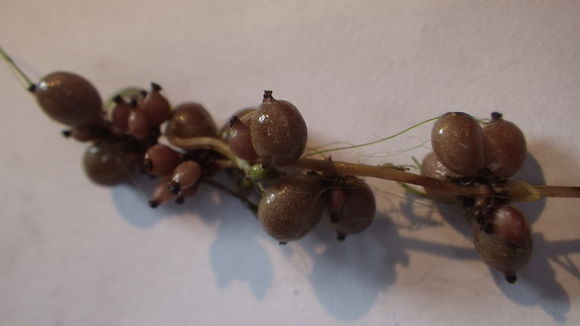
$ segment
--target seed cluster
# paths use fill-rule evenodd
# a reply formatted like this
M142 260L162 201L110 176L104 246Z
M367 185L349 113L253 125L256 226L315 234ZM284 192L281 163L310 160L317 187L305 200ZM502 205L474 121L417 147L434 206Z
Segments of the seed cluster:
M470 115L460 112L449 112L440 117L434 125L431 139L434 152L428 154L423 160L421 168L422 175L459 184L476 184L489 186L494 195L490 198L480 198L476 200L458 197L442 191L426 188L426 192L432 199L446 203L462 203L468 208L467 219L472 225L476 248L485 262L504 274L508 282L512 283L516 281L516 271L528 261L532 250L531 231L521 212L509 205L509 197L501 188L522 166L527 155L526 142L522 132L516 125L503 119L502 115L496 112L492 113L491 121L482 125Z
M179 203L195 194L201 181L219 185L212 178L217 171L225 169L236 182L236 189L224 188L254 209L259 222L266 232L281 244L300 239L313 229L326 214L338 240L344 240L347 235L360 233L370 226L377 211L373 191L363 179L329 170L296 172L287 168L301 158L305 150L308 132L306 124L300 112L292 103L274 98L271 91L265 91L260 105L237 111L219 131L209 112L199 103L185 103L172 107L158 84L152 83L150 91L132 90L114 95L112 104L105 110L97 90L85 79L73 73L57 72L46 76L30 90L46 114L71 128L62 134L90 144L83 158L86 173L91 180L102 185L116 185L139 173L160 177L150 199L151 208L173 200ZM461 205L467 208L467 219L472 225L476 248L486 263L503 273L510 283L516 280L516 273L529 259L532 248L530 229L521 212L509 205L509 196L502 190L508 179L520 169L526 156L526 144L523 134L516 125L503 119L499 113L493 113L490 122L482 124L466 113L451 112L443 115L435 123L432 132L432 151L424 159L420 168L423 176L459 185L489 186L493 195L482 198L461 197L440 189L425 188L426 195L434 200ZM209 145L192 148L182 145L191 141L210 139ZM261 197L256 205L249 199L254 192ZM159 143L164 138L170 145Z

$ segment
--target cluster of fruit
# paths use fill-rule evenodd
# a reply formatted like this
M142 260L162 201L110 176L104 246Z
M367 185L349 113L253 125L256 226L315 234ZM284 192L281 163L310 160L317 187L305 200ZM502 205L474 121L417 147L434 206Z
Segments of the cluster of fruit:
M332 169L298 172L285 168L298 164L305 150L308 132L303 117L295 106L289 102L275 99L270 91L265 91L262 102L259 106L238 111L219 131L207 110L198 103L185 103L172 108L159 85L152 83L151 91L133 90L118 93L105 108L97 90L85 79L73 73L57 72L49 74L36 83L31 82L2 50L4 57L27 83L30 91L46 114L55 120L69 126L64 135L90 144L84 156L84 168L90 180L102 185L115 185L141 172L160 177L149 204L153 207L172 200L183 202L184 198L194 194L202 181L209 181L218 170L227 170L240 185L240 192L230 191L256 208L257 218L266 232L282 244L301 238L317 225L326 210L338 240L344 240L347 235L362 232L372 223L376 210L374 194L363 179ZM431 199L467 206L469 222L473 225L475 246L486 263L502 272L511 283L516 280L515 272L530 258L532 246L529 226L521 213L509 204L510 199L504 188L505 183L521 168L526 155L526 141L518 127L494 112L491 121L482 125L466 113L446 113L438 119L432 131L432 145L434 152L426 155L421 167L422 180L443 180L449 184L487 186L493 195L480 198L462 197L440 189L425 188L427 194ZM248 199L248 189L261 195L257 206ZM170 144L158 143L164 139ZM325 161L333 167L335 162ZM189 146L196 143L204 146Z
M503 273L510 284L516 281L516 271L526 263L531 255L532 245L530 228L521 212L513 206L508 206L509 198L502 187L521 167L527 155L526 142L522 131L513 123L503 119L502 115L496 112L492 113L491 121L481 126L479 122L467 113L451 112L443 115L435 123L431 133L432 151L422 160L421 175L460 184L479 184L489 186L493 191L493 197L474 199L463 198L438 190L425 188L426 193L435 200L447 203L462 203L469 208L467 217L473 228L475 246L485 262Z
M48 116L72 128L63 133L80 141L91 143L84 156L84 168L89 178L100 185L114 185L124 181L140 170L160 178L149 203L153 207L173 199L182 203L185 197L194 194L200 181L212 177L219 168L218 162L226 158L219 153L205 149L188 151L176 146L180 140L201 137L211 137L221 141L240 159L272 171L276 171L276 178L260 181L267 186L262 192L257 211L258 219L266 232L281 243L300 239L317 225L326 209L331 217L331 224L341 241L348 235L361 232L371 224L376 210L374 196L366 182L354 176L327 175L314 172L285 175L284 167L292 164L301 157L306 147L307 135L306 123L297 108L289 102L274 99L271 91L265 91L261 105L238 112L219 131L207 110L198 103L183 103L172 110L169 101L162 95L160 86L153 82L150 92L135 90L114 96L109 110L104 110L99 94L87 80L73 73L57 72L48 75L29 89ZM162 135L172 146L158 143Z

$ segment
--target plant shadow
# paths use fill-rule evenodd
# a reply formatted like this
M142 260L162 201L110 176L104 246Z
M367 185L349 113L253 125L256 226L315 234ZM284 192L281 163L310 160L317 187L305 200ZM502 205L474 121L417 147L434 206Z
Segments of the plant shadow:
M454 260L475 260L480 259L475 249L431 242L401 235L400 231L414 232L426 228L445 227L445 221L462 235L471 238L470 229L462 217L464 212L461 208L437 204L430 210L416 210L416 198L408 193L406 199L393 206L392 210L379 213L373 225L361 235L349 236L345 242L337 242L327 219L310 235L296 243L279 249L288 256L298 247L311 258L312 268L308 277L315 295L325 311L340 320L355 321L366 315L373 307L380 293L386 292L397 280L397 266L408 267L413 256L408 251L417 251ZM133 186L125 185L113 189L113 199L122 218L129 224L139 228L150 228L165 218L182 215L184 211L196 213L207 224L216 226L216 236L209 250L210 264L220 288L226 288L236 281L246 283L256 298L262 300L272 286L273 270L271 259L260 241L268 238L264 234L239 201L230 198L216 190L202 189L192 198L188 199L184 205L168 204L153 210L146 205L148 192L154 187L154 181L140 177ZM542 234L534 233L535 253L529 264L521 273L517 285L507 284L501 275L495 271L491 272L498 287L511 301L523 306L539 306L558 323L565 322L571 303L565 288L558 282L552 264L557 264L579 279L580 271L566 255L580 252L580 240L552 242L545 241ZM533 184L544 184L544 176L538 163L531 154L519 177ZM532 203L526 203L519 206L533 223L545 208L545 199ZM388 216L396 210L406 223L395 223ZM442 220L434 217L442 215Z

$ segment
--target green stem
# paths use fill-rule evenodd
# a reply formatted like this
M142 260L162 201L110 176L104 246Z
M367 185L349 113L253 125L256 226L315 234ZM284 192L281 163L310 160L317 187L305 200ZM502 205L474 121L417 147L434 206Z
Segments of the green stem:
M420 122L397 133L393 135L373 141L361 144L345 146L328 149L309 153L303 156L304 158L324 153L337 151L342 150L358 148L375 144L392 139L401 135L407 132L424 124L437 120L439 116Z
M21 82L24 82L24 86L27 90L32 91L34 90L35 84L19 67L8 54L4 51L2 47L0 45L0 55L6 63L10 66L17 77L17 78L21 80Z

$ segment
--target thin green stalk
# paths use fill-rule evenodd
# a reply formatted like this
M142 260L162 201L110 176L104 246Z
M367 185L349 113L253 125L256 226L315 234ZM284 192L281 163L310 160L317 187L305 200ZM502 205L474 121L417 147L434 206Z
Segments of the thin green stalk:
M0 55L13 71L17 78L22 82L24 82L24 86L27 90L31 91L35 88L35 83L25 74L1 46L0 47Z
M303 156L304 158L315 155L324 153L337 151L342 150L358 148L375 144L392 139L401 135L411 130L420 126L438 119L439 116L420 122L397 133L393 135L384 138L369 142L361 144L345 146L323 150L315 152L309 153Z

